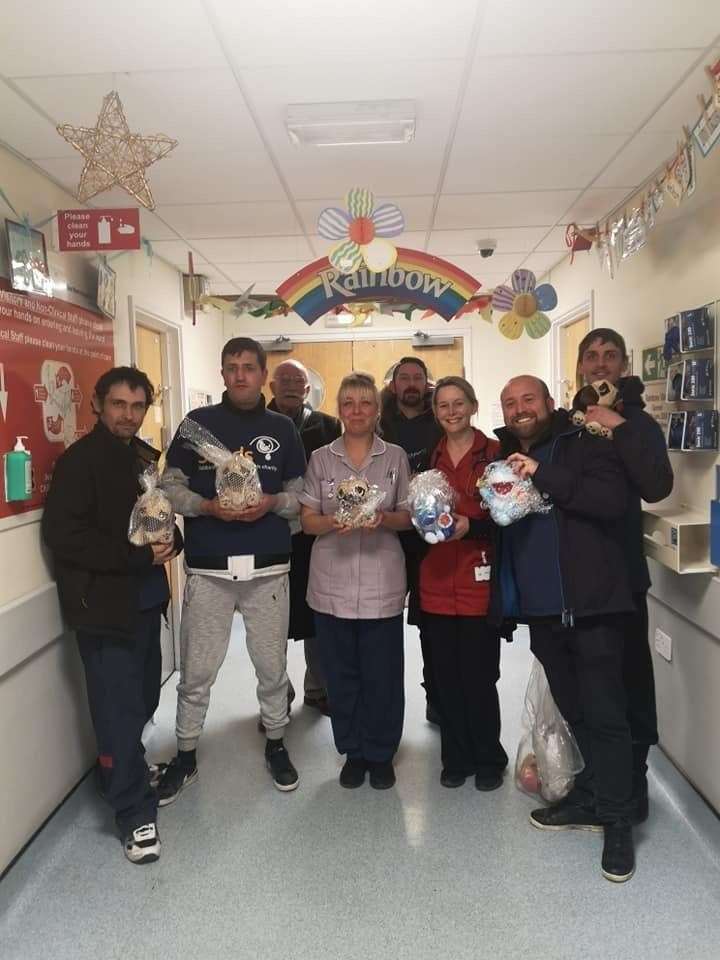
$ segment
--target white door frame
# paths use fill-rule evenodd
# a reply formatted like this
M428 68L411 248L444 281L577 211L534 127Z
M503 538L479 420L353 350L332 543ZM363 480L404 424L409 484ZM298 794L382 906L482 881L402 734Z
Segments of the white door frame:
M161 334L164 334L165 355L162 360L168 373L167 394L168 402L167 407L168 415L167 432L169 443L187 411L182 343L182 324L165 318L135 303L132 296L128 296L128 307L130 354L132 365L137 363L136 327L138 323ZM177 558L171 562L172 592L172 617L175 670L180 662L179 652L181 609L181 598L184 587L184 572L180 560Z
M551 367L552 379L551 392L556 402L560 402L561 392L562 371L560 365L560 333L561 329L571 324L584 315L589 315L589 326L591 330L595 328L594 290L590 290L588 298L553 319L551 329L551 340L550 344L551 356Z

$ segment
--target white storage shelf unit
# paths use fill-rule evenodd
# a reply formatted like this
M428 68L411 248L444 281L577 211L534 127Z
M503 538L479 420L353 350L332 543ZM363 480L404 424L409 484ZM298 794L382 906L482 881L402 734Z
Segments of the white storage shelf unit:
M718 569L710 563L710 517L700 512L690 511L655 510L646 508L643 513L643 528L645 552L648 556L679 574L701 573L716 574Z

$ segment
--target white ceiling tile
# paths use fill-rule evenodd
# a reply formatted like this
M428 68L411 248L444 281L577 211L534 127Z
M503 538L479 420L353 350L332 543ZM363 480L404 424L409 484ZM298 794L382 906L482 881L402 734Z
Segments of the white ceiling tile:
M207 150L201 154L185 152L181 146L150 168L148 173L156 204L169 205L183 203L202 203L235 202L247 200L262 201L280 201L284 195L273 169L262 156L249 154L242 150L216 152Z
M263 119L263 129L293 194L299 198L343 196L351 186L364 186L384 195L410 193L433 194L436 189L460 80L462 63L453 61L441 65L442 82L438 83L438 65L429 61L412 61L399 70L393 60L375 62L358 70L345 69L333 72L322 59L303 65L302 70L288 65L272 69L252 69L243 72L243 79L254 107ZM366 145L354 147L319 148L292 144L283 123L287 104L328 101L380 100L389 98L414 100L417 107L417 127L415 139L408 144Z
M590 189L566 212L562 219L564 224L574 222L587 225L592 224L603 218L613 208L624 200L627 195L627 191L622 189Z
M684 125L693 127L700 114L698 97L701 93L707 99L712 91L704 67L720 59L720 47L715 47L672 96L668 98L660 109L644 128L642 132L669 132L677 136Z
M200 250L207 259L217 264L233 264L296 260L306 263L313 257L313 253L304 237L291 236L287 237L226 238L194 240L193 245Z
M346 67L358 59L365 65L372 60L392 62L441 57L462 59L465 54L477 5L476 0L453 0L451 12L435 0L365 0L358 4L339 4L334 0L288 0L281 4L269 4L264 0L245 0L240 4L224 0L214 0L213 4L223 33L238 64L307 64L340 61ZM337 100L334 88L329 99Z
M645 181L657 168L670 160L676 148L677 142L683 136L681 131L669 132L647 132L643 131L636 136L598 179L593 186L600 187L624 188L628 191Z
M94 126L105 95L114 89L119 93L130 131L146 136L161 133L178 140L183 149L192 152L202 152L208 149L242 150L264 156L264 149L232 73L226 67L210 70L146 71L115 76L108 73L62 77L20 79L16 85L57 122L89 127ZM46 154L35 152L31 156L57 156L62 154L55 150ZM65 142L56 134L60 144Z
M542 253L558 253L568 250L565 241L565 237L567 226L563 224L552 229L549 233L537 246L536 251Z
M440 198L435 223L435 229L480 229L484 232L495 227L552 226L561 219L567 209L579 195L580 190L558 190L550 191L485 194L444 195Z
M188 271L188 252L192 252L194 265L197 269L206 262L205 258L194 248L190 251L188 245L181 240L158 240L152 242L153 251L160 255L169 262L175 264L184 271Z
M202 204L158 205L157 214L184 236L190 238L211 238L300 234L301 229L287 201L261 203L226 203Z
M516 254L497 254L486 260L477 255L472 256L458 255L446 258L452 263L476 278L480 274L487 273L507 275L517 268L527 254L518 253Z
M402 212L407 230L411 232L421 232L426 230L429 223L433 202L433 196L407 196L377 193L375 197L375 206L387 202L394 202ZM299 200L296 204L306 229L311 234L316 235L318 218L323 209L327 207L336 207L345 208L345 197L347 190L356 184L348 183L340 190L336 196L330 196L326 199L312 200Z
M160 240L168 240L177 239L177 234L167 226L153 213L145 209L141 208L140 213L141 233L143 237L154 242Z
M2 122L0 138L26 157L42 156L73 156L74 148L59 136L54 125L47 120L30 106L14 91L4 83L0 82L0 115Z
M456 255L465 254L469 255L476 254L478 241L491 239L496 241L496 254L487 261L494 260L496 255L510 253L522 253L531 251L547 232L547 228L540 227L493 229L486 236L477 230L433 230L427 252L435 255L451 257Z
M554 135L561 145L570 147L573 140L591 134L630 134L636 130L679 79L698 54L692 51L671 51L635 53L630 67L627 54L588 54L558 55L550 58L520 57L487 58L481 48L471 74L458 132L460 141L478 144L487 141L494 146L497 135L526 138L524 154L535 161L549 135ZM493 132L490 138L478 135L478 123Z
M572 52L646 50L689 47L702 48L720 31L720 15L716 0L688 0L681 4L667 0L634 0L633 4L622 0L585 0L573 3L543 0L487 0L481 39L483 50L492 54L532 55L540 70L542 61L535 59L539 53L548 55L567 51ZM633 54L628 54L625 74L628 85L635 80Z
M261 262L239 263L226 263L218 264L217 268L231 280L236 281L242 280L247 277L252 277L251 281L265 288L269 284L279 285L283 281L307 265L307 261L300 261Z
M529 140L525 137L498 137L478 143L476 135L469 134L456 141L445 182L445 190L455 193L469 193L481 190L491 192L508 192L524 190L542 190L581 189L587 185L625 142L626 136L602 136L590 135L569 139L555 132L545 133Z
M3 0L3 28L0 34L0 63L5 76L40 76L109 71L119 72L145 69L202 68L223 64L223 55L211 31L200 0L152 0L105 0L101 3L89 3L78 0L62 3L40 0L32 5L32 24L28 19L28 4L23 0Z

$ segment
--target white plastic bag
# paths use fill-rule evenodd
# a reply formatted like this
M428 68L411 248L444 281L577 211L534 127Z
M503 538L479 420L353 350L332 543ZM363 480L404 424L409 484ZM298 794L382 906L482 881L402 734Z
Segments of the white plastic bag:
M524 732L519 743L515 767L515 782L518 789L530 795L538 795L548 802L558 802L572 790L575 775L584 768L584 761L574 737L566 721L555 704L541 663L535 659L526 690L522 723Z

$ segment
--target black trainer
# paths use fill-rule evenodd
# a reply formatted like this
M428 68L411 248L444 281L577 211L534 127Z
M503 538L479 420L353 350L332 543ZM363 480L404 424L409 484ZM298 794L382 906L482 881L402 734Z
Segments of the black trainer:
M635 871L635 862L632 826L605 825L604 830L604 843L602 857L602 873L605 878L613 882L620 883L625 882L631 878Z
M500 788L503 783L503 777L501 773L497 773L481 774L479 773L475 775L475 786L477 790L484 792L489 792Z
M157 785L158 803L160 807L173 803L182 791L198 779L198 773L197 766L190 768L181 764L178 757L174 757L161 776Z
M631 825L639 825L647 821L649 814L649 801L647 793L633 799L633 811L631 817Z
M161 843L155 822L149 823L138 827L122 838L123 849L127 859L133 863L141 865L157 861L160 855Z
M351 789L358 788L364 784L367 770L367 765L364 759L360 758L350 758L348 757L340 773L339 780L340 785L346 788Z
M267 740L265 750L266 764L272 775L275 787L284 792L294 791L299 783L299 776L290 759L282 739L277 740Z
M368 762L367 765L369 770L371 787L378 790L390 789L396 782L395 774L392 762L387 762Z
M457 788L463 785L466 780L466 776L462 774L459 774L443 769L440 778L441 785L448 788Z
M535 828L551 831L576 830L585 830L598 832L603 829L602 824L597 817L594 812L583 807L563 800L553 806L540 808L533 810L530 815L530 822Z

